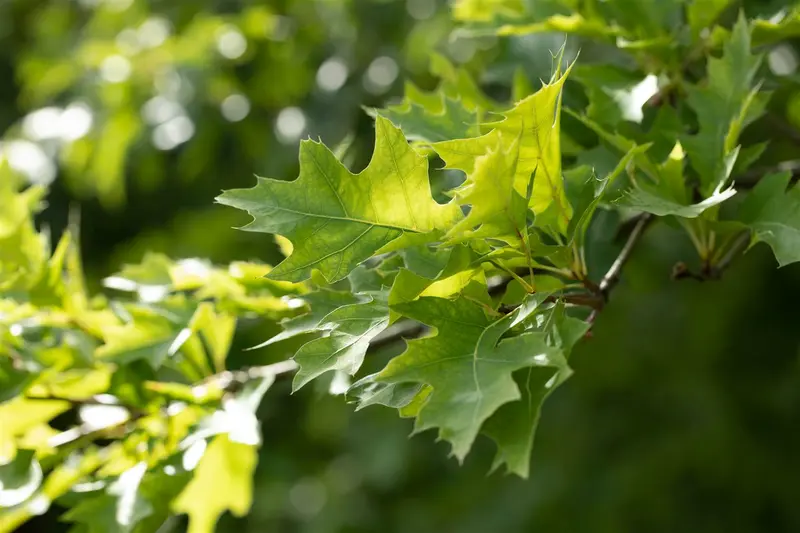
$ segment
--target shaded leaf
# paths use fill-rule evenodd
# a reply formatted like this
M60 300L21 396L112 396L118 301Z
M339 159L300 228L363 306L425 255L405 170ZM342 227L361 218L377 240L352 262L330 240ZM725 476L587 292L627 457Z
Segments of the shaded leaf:
M140 486L147 469L147 464L142 462L122 473L119 478L109 485L105 494L84 501L73 508L65 514L64 518L70 521L85 525L87 533L130 533L140 521L152 514L154 506L140 493Z
M319 329L327 332L326 336L311 341L302 346L294 356L300 367L293 380L293 387L295 391L315 378L330 370L341 370L352 376L357 372L361 365L371 340L381 332L389 323L389 310L387 302L374 298L372 301L344 306L337 309L326 316L320 323Z
M681 141L688 153L692 165L700 176L703 194L707 197L724 185L730 174L729 158L737 148L739 134L743 128L760 115L766 102L765 98L760 98L754 85L754 78L762 60L751 53L750 29L746 20L741 16L735 26L730 40L725 43L722 58L709 57L708 62L708 80L705 86L688 88L689 93L687 101L697 115L700 130L697 134L684 136Z
M29 499L38 489L43 479L42 469L32 450L19 449L13 460L5 464L0 464L0 509L18 505Z
M796 184L790 186L791 173L772 174L762 178L742 204L738 218L753 230L754 241L764 241L771 247L780 266L800 261L800 185Z
M433 390L426 402L420 409L416 420L415 432L438 427L439 436L452 444L453 453L460 461L466 456L484 421L502 405L520 398L520 392L512 378L513 371L528 366L552 365L553 358L561 356L558 350L548 347L543 333L527 333L501 341L501 337L513 326L522 322L535 311L540 302L534 297L530 298L512 314L498 319L489 319L483 307L462 296L454 300L428 297L393 307L399 312L436 328L436 335L410 341L405 352L391 361L375 379L386 384L417 383L430 385Z
M440 91L431 98L413 98L422 92L417 89L412 89L407 85L405 97L400 104L381 109L368 109L370 116L381 116L389 119L392 123L401 128L407 139L421 141L434 142L461 138L474 137L480 135L478 124L478 114L476 110L467 110L461 101L450 98Z

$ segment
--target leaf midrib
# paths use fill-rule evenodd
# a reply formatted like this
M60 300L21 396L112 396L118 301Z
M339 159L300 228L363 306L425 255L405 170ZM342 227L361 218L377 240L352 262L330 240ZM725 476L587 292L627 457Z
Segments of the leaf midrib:
M417 233L423 233L421 229L400 225L394 225L346 216L326 215L315 213L310 213L276 205L268 205L269 208L305 216L327 220L334 220L346 222L359 223L367 225L381 227L389 229L395 229Z

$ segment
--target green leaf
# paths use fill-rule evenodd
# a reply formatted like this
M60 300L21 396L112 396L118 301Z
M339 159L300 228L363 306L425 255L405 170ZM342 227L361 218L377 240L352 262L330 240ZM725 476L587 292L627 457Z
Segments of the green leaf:
M566 113L579 121L595 133L605 142L618 151L621 156L638 146L636 142L618 133L609 132L605 127L581 113L565 108ZM657 179L657 171L656 166L645 153L637 153L634 159L636 167L652 179Z
M407 248L402 254L406 268L416 274L429 279L436 279L447 266L456 250L461 248L436 248L426 245Z
M688 22L694 39L699 39L702 31L706 29L710 30L712 26L727 7L733 3L733 0L695 0L688 3L686 9Z
M452 7L452 15L455 20L460 21L468 21L489 22L500 16L511 17L515 17L521 15L524 11L525 7L522 0L456 0Z
M544 297L537 295L528 299L513 313L498 319L487 318L484 307L462 296L454 300L428 297L394 307L398 312L436 328L437 334L409 342L407 350L391 361L376 377L377 381L389 384L417 383L430 385L433 389L426 403L420 408L415 425L415 432L439 427L439 436L452 444L453 453L461 462L467 454L484 421L503 404L519 399L521 395L512 377L513 371L529 366L553 366L553 358L560 357L560 352L548 346L544 333L527 333L501 341L501 337L511 328L522 322L535 311Z
M468 215L449 230L445 237L449 243L478 239L496 238L511 243L519 243L526 230L527 205L526 198L515 190L514 181L519 158L519 145L513 141L510 145L502 147L498 146L490 148L487 154L476 158L474 172L469 174L464 184L454 191L456 202L460 205L471 206Z
M511 109L502 113L505 119L486 125L495 129L481 137L440 142L431 145L445 162L447 167L464 171L468 176L475 172L478 159L494 150L506 154L518 147L519 157L514 174L513 188L522 198L530 198L528 204L536 214L542 213L554 203L561 229L565 230L571 217L571 209L565 197L561 172L560 125L561 91L570 69L562 74L559 67L554 74L551 81L534 94L519 102ZM534 173L532 194L528 194L531 177Z
M610 128L615 128L621 121L626 120L639 123L643 119L642 107L651 96L658 91L657 83L654 76L646 77L639 72L612 65L591 64L587 65L577 65L574 70L574 78L585 87L589 103L586 112L588 118Z
M203 302L198 307L190 322L189 327L191 331L201 336L208 351L208 355L213 363L216 373L225 370L225 362L232 342L236 324L236 317L228 313L216 312L213 305L208 302Z
M425 386L417 383L410 383L388 384L376 381L378 374L372 374L361 379L352 385L347 391L347 395L358 399L357 411L372 405L379 405L399 409L406 407L414 400Z
M20 394L26 389L28 385L36 379L36 374L27 370L16 368L9 359L0 359L0 403L7 401Z
M42 469L34 454L34 450L17 450L16 456L8 463L0 465L0 509L18 505L29 499L38 489L43 479Z
M185 513L189 515L189 526L188 533L213 533L219 516L228 509L235 516L243 517L249 510L252 502L253 483L252 478L257 461L257 451L254 446L233 442L223 433L215 437L208 446L198 465L193 478L172 504L173 511L177 513Z
M360 263L405 233L429 234L437 230L445 231L462 215L455 204L439 205L432 199L428 180L427 159L416 152L409 146L401 131L384 118L378 117L376 121L376 144L372 161L362 173L354 174L346 169L324 145L308 140L303 142L300 149L300 174L297 180L290 182L261 178L253 189L227 191L217 199L220 203L248 211L255 218L244 230L282 234L292 241L294 248L292 254L269 273L269 278L300 282L309 278L313 269L318 269L329 282L341 280Z
M44 267L48 248L46 239L36 232L33 217L40 210L46 190L42 187L32 186L20 192L17 178L8 168L4 161L0 161L0 203L3 207L0 213L0 292L13 288L28 288L37 278Z
M27 432L49 421L70 408L70 404L64 401L32 400L20 397L16 397L10 401L0 404L0 462L4 462L14 455L15 443L15 438L23 435Z
M800 187L797 183L790 187L791 173L785 172L766 176L760 180L744 201L739 211L739 219L752 229L754 240L766 242L772 249L781 267L800 260Z
M73 508L65 514L64 518L69 521L85 525L87 533L130 533L140 521L151 515L153 511L153 505L140 493L140 486L147 469L147 464L142 462L122 473L117 480L110 484L105 494L86 500Z
M430 56L430 70L432 74L440 78L441 82L437 90L443 92L448 98L460 101L466 109L475 109L479 112L494 110L498 104L486 96L470 74L463 68L457 68L443 55L433 52ZM417 98L422 97L418 93Z
M648 149L649 145L635 146L622 158L614 169L601 180L597 180L592 172L586 167L579 167L572 172L565 173L567 193L570 202L573 206L575 211L569 227L568 237L582 247L590 223L597 208L603 200L607 192L613 185L616 179L623 173L639 154L643 154Z
M106 327L104 331L105 344L96 350L96 356L102 360L124 364L139 360L146 360L154 370L160 368L168 358L176 353L190 336L192 331L174 323L153 309L131 307L129 311L131 320L124 324L114 325Z
M549 395L572 374L567 364L567 358L574 344L583 337L590 327L586 322L565 315L563 303L546 312L543 330L549 335L548 342L561 349L562 355L550 357L551 366L537 366L517 371L513 376L522 395L520 401L505 404L488 420L483 431L497 443L498 450L493 466L494 470L505 463L508 471L527 479L530 468L530 460L536 428L540 417L541 407Z
M389 324L389 309L386 301L377 298L370 301L341 307L330 313L321 322L318 329L327 332L327 336L313 340L302 346L293 357L300 367L293 380L293 391L297 390L320 375L333 370L340 370L352 376L359 370L371 340L381 332Z
M659 216L665 216L672 215L687 218L696 218L706 210L720 204L734 195L736 191L732 188L716 192L701 202L689 205L684 205L666 197L653 188L645 188L641 185L629 191L615 203L618 205L650 213Z
M700 87L688 87L688 102L697 115L699 130L697 134L684 136L681 140L693 166L700 176L702 193L707 197L724 185L729 176L732 166L728 160L736 149L739 135L742 129L760 115L766 102L765 98L759 98L753 84L755 75L761 63L761 58L751 54L750 28L742 15L736 24L729 41L725 43L723 56L719 58L709 57L707 85Z
M315 332L324 317L339 307L359 302L359 298L354 294L342 291L335 291L328 289L322 289L297 297L307 303L310 308L310 312L303 315L286 320L281 323L283 331L264 342L249 349L257 349L301 335Z
M474 137L480 135L477 110L468 110L460 100L451 99L440 91L434 94L432 98L414 98L414 95L422 93L417 89L410 89L409 84L406 88L406 95L400 104L381 109L368 109L368 113L374 117L381 116L388 119L397 126L401 128L407 139L421 141L434 142L452 139Z
M448 262L435 278L424 277L411 270L403 269L397 275L389 293L388 300L390 307L402 303L410 302L422 296L432 296L442 298L449 298L463 291L473 282L486 286L485 274L482 268L473 261L474 257L470 249L465 246L457 246L449 250ZM400 314L393 310L390 313L390 324L400 318Z
M753 26L752 37L754 46L760 46L769 45L781 41L795 38L800 35L800 7L795 7L786 13L785 8L768 20L762 19L757 19L752 22Z
M506 36L523 35L537 33L559 32L601 40L616 37L622 33L619 27L604 20L595 18L586 18L579 13L572 13L568 15L555 14L540 21L527 23L522 20L498 26L494 31L497 35ZM479 31L471 32L467 29L466 33L484 33Z

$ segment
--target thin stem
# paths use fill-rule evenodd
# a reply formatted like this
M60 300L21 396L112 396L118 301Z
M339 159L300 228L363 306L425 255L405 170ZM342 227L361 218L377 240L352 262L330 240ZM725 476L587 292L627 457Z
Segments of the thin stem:
M240 385L253 380L274 377L281 374L293 372L299 368L298 363L291 359L267 365L256 366L234 371L224 371L207 378L200 383L192 387L193 394L199 397L204 396L208 387L213 385L223 390L227 390L236 385Z
M499 261L490 260L489 262L493 265L502 270L506 272L522 285L526 292L530 293L534 292L533 288L522 278L511 269L505 266Z
M718 263L721 257L726 251L736 236L734 233L729 233L716 249L711 259L711 264L714 265Z
M704 251L704 245L701 243L692 226L691 223L682 219L678 219L684 228L693 244L696 250L701 257L705 256Z
M750 231L746 230L739 234L729 247L727 251L720 259L720 260L713 265L715 272L720 273L727 268L736 256L746 248L750 240Z
M576 280L574 273L566 269L563 269L542 264L537 264L535 268L541 270L547 271L561 276L568 279L572 280Z
M599 284L600 291L605 295L609 292L618 281L623 267L630 257L645 228L652 219L652 215L648 213L644 213L639 219L634 227L625 244L614 262L603 277Z

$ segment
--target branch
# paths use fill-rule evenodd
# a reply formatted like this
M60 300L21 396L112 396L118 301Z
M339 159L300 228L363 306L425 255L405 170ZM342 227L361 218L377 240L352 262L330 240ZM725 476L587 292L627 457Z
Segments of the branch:
M294 360L290 359L279 362L266 365L250 367L234 371L224 371L209 377L198 384L192 387L192 392L196 397L201 398L206 395L208 388L213 385L224 391L229 391L238 386L253 380L274 377L287 373L294 372L299 366Z
M618 282L623 267L629 259L646 226L653 220L653 216L648 213L642 213L638 218L625 244L616 259L601 280L599 284L599 289L606 300L610 291Z
M592 325L607 301L611 291L619 281L620 276L623 268L629 259L635 247L649 223L653 221L654 217L649 213L643 213L637 217L632 230L627 239L622 249L614 261L609 269L596 287L595 291L601 296L601 305L597 308L593 309L586 321Z
M727 251L713 267L714 271L719 274L728 267L733 260L738 254L746 249L750 241L750 230L746 230L741 233L731 245Z

